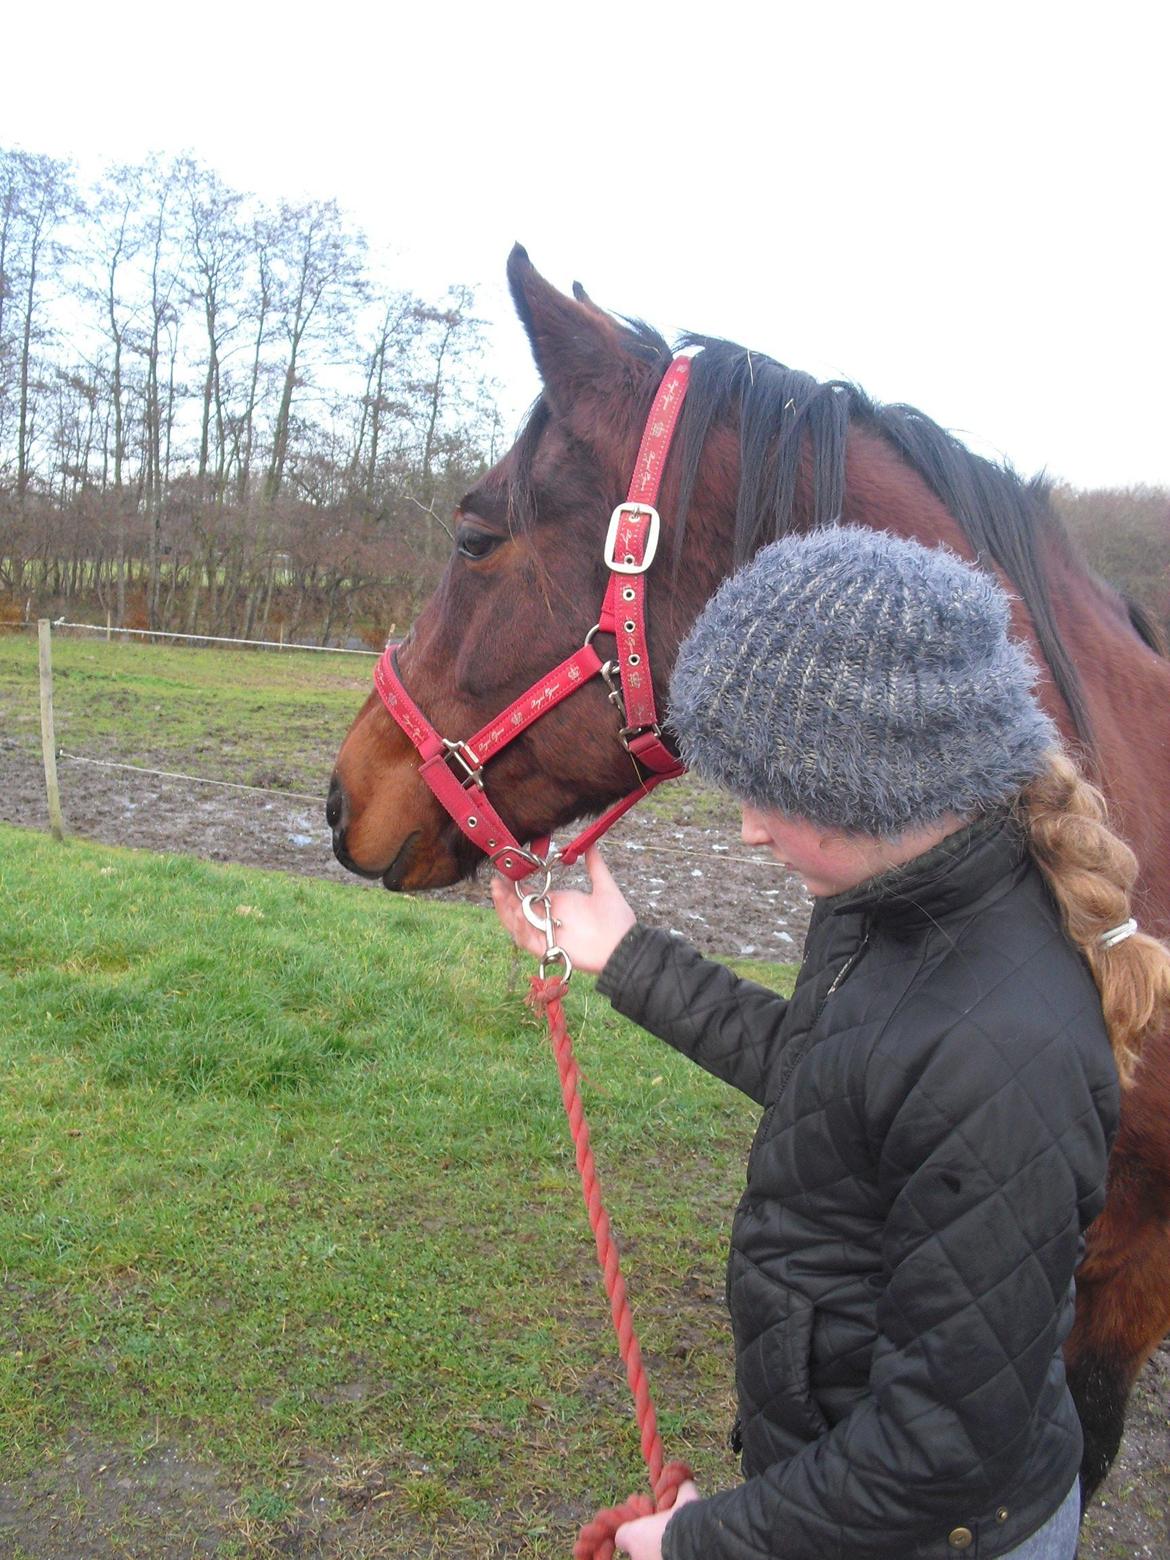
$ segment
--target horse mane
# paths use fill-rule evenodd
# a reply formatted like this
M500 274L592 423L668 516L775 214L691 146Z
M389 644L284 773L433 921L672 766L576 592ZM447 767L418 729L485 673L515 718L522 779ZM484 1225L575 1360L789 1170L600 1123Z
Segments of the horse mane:
M802 458L807 460L812 481L810 527L834 525L843 518L846 443L851 422L877 432L926 483L961 526L980 561L990 560L1004 572L1029 610L1042 651L1082 741L1091 743L1091 726L1079 678L1059 634L1050 593L1039 558L1040 537L1060 527L1043 480L1023 481L1008 465L998 465L972 453L958 439L911 406L876 404L859 387L844 381L822 381L728 341L688 333L679 345L700 350L693 361L690 387L679 428L680 502L674 541L674 566L679 566L689 510L704 445L713 422L734 410L739 414L741 457L734 535L735 567L792 527Z
M1163 658L1170 659L1170 640L1152 615L1139 603L1130 596L1121 594L1131 624L1141 640L1152 650Z
M962 528L980 561L995 563L1012 583L1031 615L1041 650L1081 739L1091 746L1091 725L1079 678L1061 639L1039 552L1042 537L1063 534L1043 479L1025 481L1007 464L999 465L971 452L955 437L912 406L874 403L857 385L844 381L822 381L727 340L687 333L677 346L697 350L678 432L680 489L673 544L673 569L681 567L689 513L704 447L713 423L738 416L741 452L733 547L737 569L766 544L793 528L801 467L811 475L811 511L802 520L811 528L836 524L843 518L846 444L851 423L874 430L929 487ZM517 445L509 506L519 527L535 521L535 498L531 484L532 460L550 411L542 396L532 408ZM629 351L665 370L672 353L664 337L640 320L621 320L622 341Z

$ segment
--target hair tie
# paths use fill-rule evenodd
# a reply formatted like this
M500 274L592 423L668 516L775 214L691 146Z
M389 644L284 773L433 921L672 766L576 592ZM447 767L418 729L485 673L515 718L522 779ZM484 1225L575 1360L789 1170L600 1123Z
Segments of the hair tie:
M1099 944L1105 948L1109 948L1125 940L1138 931L1136 919L1130 918L1123 923L1101 934L1098 939Z

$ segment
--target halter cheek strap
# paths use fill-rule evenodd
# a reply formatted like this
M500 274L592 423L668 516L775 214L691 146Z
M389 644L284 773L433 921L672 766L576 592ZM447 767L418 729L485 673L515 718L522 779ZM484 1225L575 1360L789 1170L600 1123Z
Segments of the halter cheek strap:
M611 574L598 619L582 645L474 734L466 739L443 738L406 693L397 664L397 642L387 646L375 669L374 684L386 708L422 757L419 774L456 825L508 877L518 882L546 864L547 838L522 846L489 801L484 785L483 766L538 718L595 677L601 676L622 719L618 737L642 775L639 786L615 803L557 854L566 865L575 862L619 817L657 785L684 772L686 768L664 742L658 720L649 660L644 579L655 557L662 523L655 505L667 456L689 383L690 359L674 360L660 384L644 430L627 497L612 513L602 553ZM603 662L591 643L598 632L615 636L618 660Z

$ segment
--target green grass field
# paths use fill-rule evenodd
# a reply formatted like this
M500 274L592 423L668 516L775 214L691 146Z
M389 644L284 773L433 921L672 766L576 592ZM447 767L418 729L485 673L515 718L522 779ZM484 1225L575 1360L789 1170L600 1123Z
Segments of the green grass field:
M347 1467L377 1463L385 1547L359 1553L407 1554L406 1533L446 1534L435 1553L490 1554L489 1534L512 1535L500 1553L562 1554L576 1524L566 1498L588 1510L641 1484L640 1460L543 1027L521 1005L528 969L487 914L283 876L85 845L0 827L0 1251L3 1255L0 1453L9 1480L53 1457L77 1433L125 1448L175 1445L214 1463L238 1492L251 1544L281 1532L316 1490L340 1523ZM748 1104L616 1017L580 976L568 1003L603 1173L670 1454L692 1456L711 1485L733 1476L724 1441L730 1409L729 1343L720 1298L724 1246L754 1112ZM289 707L304 679L321 678L323 699L353 699L317 657L287 665ZM61 656L75 678L86 676L85 645ZM752 966L753 976L782 982L790 971ZM204 714L223 694L209 682Z
M58 744L82 754L171 767L202 766L197 771L210 777L296 789L320 788L322 772L328 774L339 740L371 687L373 660L366 657L168 646L57 632L53 636L54 702ZM30 746L40 745L36 634L0 634L0 716L9 735Z

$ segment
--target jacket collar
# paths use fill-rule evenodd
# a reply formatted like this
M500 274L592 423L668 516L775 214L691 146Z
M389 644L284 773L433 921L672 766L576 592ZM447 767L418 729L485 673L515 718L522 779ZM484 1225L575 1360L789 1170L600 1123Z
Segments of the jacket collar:
M1024 874L1028 860L1027 842L1020 824L1010 812L1000 808L946 838L925 853L822 902L824 911L835 916L863 912L882 924L909 926L934 923L949 915L971 909L978 902L1006 891Z

